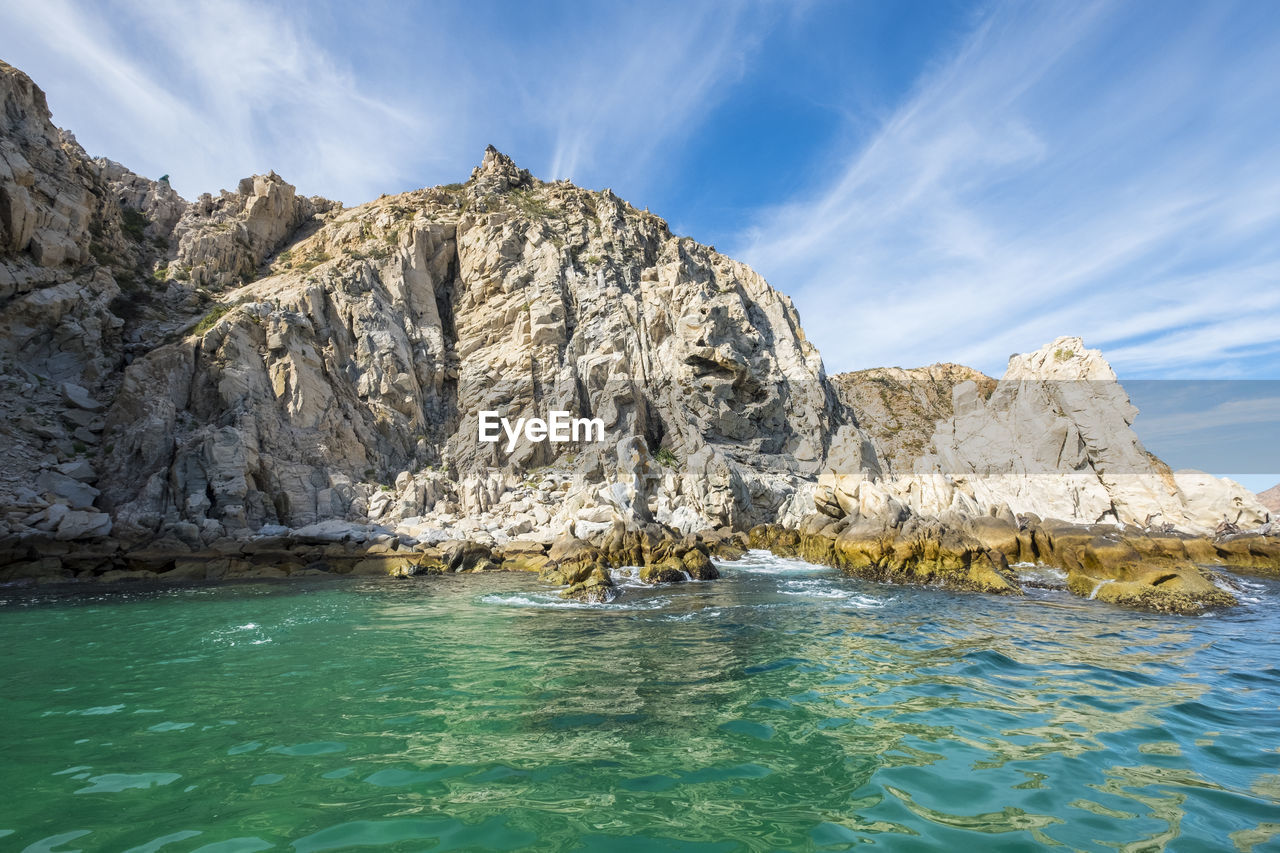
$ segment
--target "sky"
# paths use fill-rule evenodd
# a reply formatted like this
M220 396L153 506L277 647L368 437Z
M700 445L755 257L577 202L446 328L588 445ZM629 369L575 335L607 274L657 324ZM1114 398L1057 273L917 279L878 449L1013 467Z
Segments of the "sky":
M1104 352L1122 379L1280 379L1280 3L1142 0L1127 2L763 2L527 3L470 1L429 3L111 2L0 0L0 57L30 74L48 95L56 124L72 130L85 148L154 178L165 173L186 198L235 186L240 177L273 169L304 191L356 204L384 194L465 179L491 142L537 176L606 188L667 218L673 229L748 262L793 300L830 373L875 366L957 361L999 376L1009 356L1072 334Z

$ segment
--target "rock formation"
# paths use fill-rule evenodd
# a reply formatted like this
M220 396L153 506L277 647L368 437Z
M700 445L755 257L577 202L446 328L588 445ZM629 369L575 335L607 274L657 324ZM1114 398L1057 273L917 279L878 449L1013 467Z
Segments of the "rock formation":
M124 547L203 548L336 522L381 526L403 542L553 540L567 532L603 541L621 524L631 537L654 525L673 536L788 517L794 497L827 463L858 464L865 444L835 395L789 301L748 268L669 231L664 221L604 192L539 181L491 148L467 183L423 190L351 208L300 195L275 174L244 179L236 191L185 202L164 182L149 181L108 160L93 160L52 124L41 92L24 74L4 66L4 281L9 286L0 309L0 363L11 401L29 410L8 422L0 495L13 555L46 559L39 539L111 536ZM519 443L512 452L476 441L477 415L486 409L513 419L562 410L604 420L607 442Z
M1062 337L1032 354L1014 356L999 382L949 364L914 370L878 370L836 377L835 384L888 462L885 477L831 470L820 476L813 498L818 513L789 535L770 530L752 538L782 543L782 549L879 579L935 582L1014 594L1020 589L1009 564L1040 563L1068 570L1067 588L1087 597L1153 609L1186 612L1235 601L1202 566L1215 563L1254 569L1276 565L1280 550L1267 509L1239 484L1196 471L1173 471L1144 449L1131 427L1137 413L1100 352L1086 349L1079 338Z
M996 385L995 380L972 368L956 364L936 364L921 368L879 368L834 375L832 381L840 398L853 410L859 424L870 440L885 475L910 473L916 460L929 449L937 423L953 416L953 396L955 387L963 382L974 382L976 393L984 400L989 398Z
M141 537L177 526L203 542L255 533L264 525L304 526L330 517L441 530L465 515L510 536L534 526L657 520L687 530L771 521L828 460L831 436L845 421L791 304L749 269L668 231L664 222L604 193L536 181L492 148L466 185L385 198L348 210L286 204L294 192L264 178L245 185L210 222L250 223L261 208L271 214L247 231L267 236L233 246L271 247L308 210L313 226L276 256L258 279L227 292L193 334L150 351L128 366L106 420L103 500L123 532ZM499 411L510 420L558 410L603 419L609 442L561 444L520 442L512 451L476 440L480 411ZM264 257L190 248L212 244L194 230L208 225L188 212L177 225L177 258L207 258L191 267L193 279L223 280L208 270L224 260L238 272ZM630 484L625 502L600 494L607 483ZM548 485L517 494L529 479Z
M899 506L915 515L931 517L950 511L965 515L1033 515L1087 524L1100 523L1172 528L1190 533L1211 534L1223 523L1252 529L1268 522L1269 511L1239 484L1195 471L1173 472L1145 449L1131 427L1137 413L1100 351L1086 349L1079 338L1063 337L1030 354L1013 356L1003 378L997 382L979 374L956 382L967 368L940 365L915 371L872 371L836 378L837 387L876 441L881 432L873 425L890 411L894 430L887 439L879 438L878 450L892 460L888 475L880 479L834 470L822 476L815 500L831 514L878 517L885 505ZM950 384L951 400L940 398Z
M1267 511L1236 485L1193 472L1172 473L1143 449L1129 428L1133 410L1102 356L1070 338L1013 361L1000 383L958 365L866 371L830 383L790 301L746 266L671 231L663 220L604 191L538 180L491 147L466 182L381 198L352 208L303 196L273 172L189 204L168 186L87 154L52 123L43 93L21 72L0 63L0 383L4 388L0 462L0 580L153 577L193 579L337 572L393 574L502 568L532 571L577 597L604 601L615 595L609 569L634 564L653 582L715 577L711 554L732 555L751 545L794 550L871 576L1009 593L1021 590L1010 559L1051 559L1091 578L1099 553L1159 554L1164 564L1221 555L1146 541L1175 531L1257 537L1228 547L1234 561L1268 566ZM480 414L490 410L513 422L563 412L604 423L605 440L480 442ZM1147 584L1212 599L1189 572ZM1125 532L1115 548L1075 527L1100 522ZM1114 599L1155 607L1141 588Z

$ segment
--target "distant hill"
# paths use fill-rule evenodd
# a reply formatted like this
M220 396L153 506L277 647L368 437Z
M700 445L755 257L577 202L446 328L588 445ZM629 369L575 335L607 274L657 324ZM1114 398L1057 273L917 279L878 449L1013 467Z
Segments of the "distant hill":
M1280 513L1280 484L1278 484L1262 492L1258 493L1258 499L1267 509L1274 513Z

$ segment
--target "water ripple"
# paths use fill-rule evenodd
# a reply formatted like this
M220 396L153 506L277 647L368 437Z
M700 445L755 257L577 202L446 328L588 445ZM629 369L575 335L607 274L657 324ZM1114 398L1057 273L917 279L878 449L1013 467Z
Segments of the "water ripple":
M95 849L149 851L412 849L736 850L843 849L866 843L934 849L1212 849L1274 845L1280 796L1273 732L1280 699L1280 583L1232 579L1260 602L1209 620L1144 615L1069 596L1047 572L1029 598L1010 599L881 586L799 561L753 552L713 583L624 586L622 597L607 606L566 602L531 576L494 574L404 581L350 581L95 594L81 599L31 593L0 611L0 640L8 648L4 684L7 800L1 835L17 850Z

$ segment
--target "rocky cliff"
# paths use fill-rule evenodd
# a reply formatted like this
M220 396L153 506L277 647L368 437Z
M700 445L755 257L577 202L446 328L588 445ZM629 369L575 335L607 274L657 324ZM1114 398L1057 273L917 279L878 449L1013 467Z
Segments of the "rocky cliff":
M523 567L576 586L607 587L609 565L638 561L652 579L713 576L709 551L758 544L791 548L761 524L815 537L811 555L822 559L824 536L845 535L844 565L894 571L933 560L934 579L979 589L1017 590L1005 557L1065 555L1017 538L1043 519L1140 531L1229 533L1266 524L1268 512L1238 486L1194 472L1172 472L1145 451L1130 428L1134 410L1102 356L1068 337L1012 361L1000 382L958 365L864 371L830 380L790 301L746 266L671 231L663 220L604 191L538 180L491 147L465 182L388 196L351 208L300 194L275 173L247 178L232 190L186 202L169 186L88 154L52 122L43 93L21 72L0 63L0 406L0 580L161 572L168 578L220 577L228 572ZM518 421L557 411L601 421L606 440L483 442L478 437L482 411ZM995 549L991 518L1014 529ZM960 558L961 575L939 552Z
M1188 612L1235 603L1230 583L1203 567L1214 564L1274 572L1280 565L1280 544L1270 511L1239 484L1196 471L1172 471L1144 448L1131 427L1137 412L1099 351L1086 349L1079 338L1062 337L1032 354L1014 355L999 382L951 364L915 370L878 370L836 377L835 384L888 463L884 476L828 469L813 491L816 512L795 529L753 532L753 542L882 580L935 583L1016 595L1025 585L1049 582L1039 568L1024 579L1014 566L1048 566L1066 572L1060 582L1081 596L1158 610Z
M1173 471L1145 449L1131 427L1137 412L1100 351L1087 349L1079 338L1063 337L1030 354L1012 356L1004 376L998 382L968 368L945 364L906 372L895 368L837 376L834 383L889 465L883 478L832 470L824 475L815 500L831 514L873 517L892 511L930 517L949 512L965 515L1029 515L1080 522L1168 528L1209 535L1223 525L1253 529L1268 522L1270 513L1252 494L1236 483L1195 471Z
M952 417L954 389L962 382L973 382L977 395L988 399L995 387L995 380L977 370L962 365L946 363L917 368L877 368L835 375L831 378L839 396L855 414L858 422L873 445L884 476L910 472L918 458L929 450L937 424Z
M354 208L302 197L275 174L245 179L236 190L186 203L165 183L146 180L109 161L91 159L50 121L43 95L23 74L4 68L6 164L3 272L9 287L0 310L5 379L29 412L9 425L4 491L8 525L71 536L81 530L135 541L171 536L193 546L331 519L378 523L426 538L557 533L575 525L660 522L685 531L786 518L794 494L829 462L861 468L864 443L828 382L791 303L747 267L670 231L664 221L605 192L539 181L491 148L466 183L386 197ZM513 450L477 441L477 416L495 409L511 420L562 410L603 420L608 441L567 445L522 442ZM79 528L54 507L67 500Z
M205 542L257 532L263 525L305 526L330 517L373 521L426 533L464 523L467 532L519 533L582 522L658 520L684 530L755 524L785 513L790 496L828 462L834 436L847 422L790 302L744 266L669 231L663 221L605 193L539 182L491 148L466 184L381 199L352 209L311 213L309 233L297 234L297 208L230 199L220 221L247 224L261 205L274 213L257 226L263 238L234 248L269 247L285 232L296 236L254 280L226 292L193 332L130 363L106 419L101 503L131 535L173 528ZM511 420L559 410L604 421L606 442L488 444L477 441L479 413L494 410ZM229 258L241 271L260 257L188 249L211 242L189 213L172 264L200 256L200 279L224 283L216 259ZM502 498L531 479L539 483L534 500ZM290 200L293 192L261 178L255 184Z

